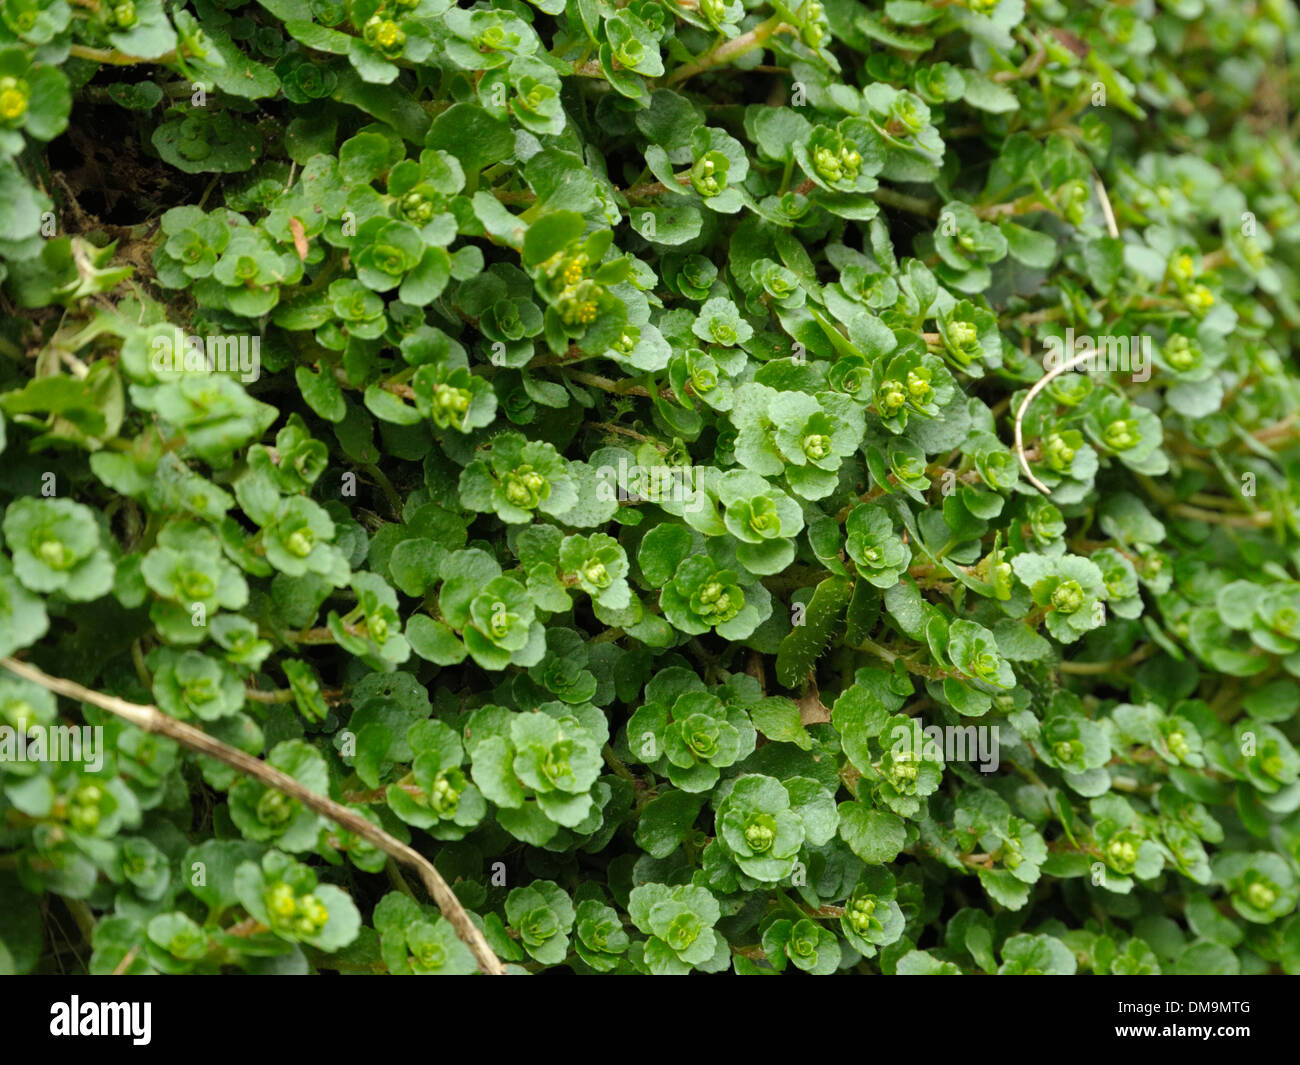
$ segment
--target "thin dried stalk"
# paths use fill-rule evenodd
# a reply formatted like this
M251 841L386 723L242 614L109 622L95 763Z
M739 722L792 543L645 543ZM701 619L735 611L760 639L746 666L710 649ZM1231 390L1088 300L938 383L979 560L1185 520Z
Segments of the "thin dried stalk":
M1093 357L1091 351L1076 356L1047 373L1032 386L1016 413L1014 425L1015 439L1015 450L1022 469L1030 483L1042 493L1050 496L1051 490L1032 473L1024 451L1022 423L1024 415L1033 399L1055 379ZM1094 187L1101 206L1108 233L1113 238L1119 238L1119 231L1112 205L1104 184L1099 176L1094 171Z
M1014 423L1014 449L1019 459L1021 467L1030 483L1042 493L1050 496L1051 490L1032 473L1026 457L1023 440L1023 418L1030 404L1052 381L1095 357L1094 353L1090 351L1079 354L1044 374L1029 390L1016 413Z
M213 758L298 800L306 807L340 825L398 861L413 868L457 935L473 954L483 974L504 975L506 970L434 864L413 848L396 839L353 810L311 790L278 769L148 705L137 704L92 690L72 681L49 675L31 665L9 657L0 659L2 667L57 694L97 706L147 732L164 735L188 749Z
M1099 174L1094 171L1094 185L1102 210L1108 233L1113 238L1119 238L1119 230L1113 208L1104 184Z

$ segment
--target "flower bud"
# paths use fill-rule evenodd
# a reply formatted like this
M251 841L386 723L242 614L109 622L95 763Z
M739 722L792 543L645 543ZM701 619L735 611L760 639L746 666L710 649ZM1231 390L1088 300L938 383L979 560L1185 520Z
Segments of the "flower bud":
M1071 447L1060 434L1054 432L1047 437L1044 449L1047 463L1054 471L1063 472L1072 466L1076 453L1075 449Z
M405 34L395 22L389 19L383 19L378 15L374 15L366 22L363 32L364 39L385 53L392 54L400 51L405 41Z
M297 901L291 886L279 881L266 896L265 901L268 911L273 918L289 918L295 916L298 910Z
M1182 283L1191 281L1196 276L1196 263L1190 254L1182 253L1171 258L1168 265L1168 274L1175 282Z
M891 417L897 414L906 403L907 395L901 382L893 379L887 379L877 388L877 407L883 417Z
M1199 349L1188 336L1181 334L1174 334L1166 341L1163 352L1166 360L1175 371L1184 372L1193 368L1200 362L1201 353Z
M691 372L691 381L693 390L698 394L707 393L717 387L717 374L707 366L693 368Z
M1277 893L1268 883L1256 880L1247 887L1245 894L1251 905L1260 910L1267 910L1276 902Z
M43 562L52 569L62 570L71 566L76 560L74 554L62 543L56 540L50 539L41 543L37 552Z
M1184 296L1184 300L1192 311L1198 313L1203 313L1213 306L1216 301L1214 296L1210 289L1202 284L1197 284Z
M1104 429L1102 435L1107 446L1114 450L1125 450L1133 447L1140 441L1140 434L1138 422L1134 419L1119 419L1108 424Z
M819 175L828 182L835 182L840 180L843 175L840 158L828 148L820 147L813 152L813 164Z
M448 778L447 771L443 771L438 774L431 787L429 794L429 805L442 816L447 817L454 815L459 804L461 792Z
M1051 606L1058 612L1064 614L1073 614L1083 607L1086 597L1082 588L1076 580L1070 579L1061 582L1051 593Z
M831 452L831 438L824 434L809 434L802 439L802 450L809 459L816 461L826 458Z
M297 558L306 558L312 553L314 542L314 536L309 528L304 527L295 531L287 538L286 549Z
M0 77L0 122L15 122L26 113L30 96L30 92L26 81L12 76Z
M747 826L744 833L746 842L753 851L760 852L766 851L771 847L775 837L773 830L765 824L754 822Z
M934 391L928 380L915 370L909 370L906 383L908 398L911 403L918 407L924 407L933 397Z
M1185 761L1190 753L1190 748L1185 735L1181 730L1175 729L1169 733L1166 739L1166 743L1171 753L1180 761Z
M1125 873L1130 872L1135 867L1138 855L1138 847L1126 834L1113 838L1106 847L1106 855L1111 864L1120 871Z
M587 561L583 568L583 576L590 583L601 588L605 588L610 584L611 580L606 567L603 562L593 557Z
M258 801L256 808L256 814L258 821L265 825L276 826L282 826L288 823L293 817L296 811L296 801L277 790L267 790Z
M851 901L848 908L847 917L852 928L860 935L866 935L879 921L873 917L877 906L876 900L870 897L859 897Z
M108 12L108 20L116 29L127 29L135 25L138 19L134 3L130 0L122 0L122 2L112 5Z
M979 340L978 328L972 323L964 320L957 320L949 323L949 334L954 344L964 350L968 350L975 346Z

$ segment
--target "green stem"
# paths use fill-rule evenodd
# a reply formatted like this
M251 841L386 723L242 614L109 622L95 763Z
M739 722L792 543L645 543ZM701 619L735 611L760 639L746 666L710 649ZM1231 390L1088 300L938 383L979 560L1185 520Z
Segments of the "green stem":
M293 643L300 645L319 645L332 644L336 642L334 635L327 627L319 627L299 631L290 637Z
M778 196L783 196L789 188L795 161L792 154L787 160L784 167L781 184L778 191Z
M615 753L610 745L606 744L603 749L603 758L616 775L630 783L635 783L636 778L621 759Z
M925 665L897 653L869 639L864 639L857 646L858 650L871 654L881 659L890 665L900 662L908 672L931 679L943 679L952 676L948 671Z
M400 518L404 508L404 502L402 497L385 473L376 464L367 464L361 467L380 487L392 508L394 515Z
M882 186L877 188L872 195L879 204L922 216L932 218L938 216L938 205L936 201L908 195Z
M270 691L251 688L245 688L245 695L246 699L253 702L268 704L280 704L294 701L295 695L292 690L284 689Z
M96 918L88 905L83 900L63 897L62 901L75 921L86 943L91 943L96 924Z
M795 28L783 22L780 15L773 15L746 33L732 39L720 43L694 61L676 69L666 80L666 85L673 86L708 69L728 63L758 48L763 47L770 38L779 33L795 33Z
M133 664L139 679L146 690L152 690L152 680L140 642L137 638L131 645L131 653Z
M178 59L178 53L173 50L159 57L151 59L133 56L115 49L99 49L73 43L69 49L70 57L83 59L108 65L125 66L149 63L164 65L174 62Z
M1083 662L1063 661L1058 665L1059 672L1075 675L1097 675L1122 670L1139 663L1154 654L1158 649L1157 645L1149 642L1124 658L1097 662Z
M635 384L627 381L621 382L584 371L573 370L563 367L560 371L576 382L601 389L608 392L622 395L651 396L650 391L644 386ZM673 393L669 390L661 390L660 395L664 398L673 399Z
M1175 504L1169 508L1174 513L1180 516L1208 523L1240 527L1266 527L1273 523L1274 517L1271 511L1259 511L1249 514L1226 514L1184 504Z
M386 864L386 870L390 881L396 889L409 897L418 901L412 889L403 876L395 860L390 857Z
M339 264L338 258L330 255L313 280L299 290L299 296L305 296L318 291L331 281L337 271Z

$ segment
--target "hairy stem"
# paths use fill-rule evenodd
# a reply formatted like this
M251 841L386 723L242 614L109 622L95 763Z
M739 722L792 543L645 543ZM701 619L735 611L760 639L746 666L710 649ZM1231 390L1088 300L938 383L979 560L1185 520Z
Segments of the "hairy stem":
M783 22L779 15L773 15L746 33L717 45L694 61L677 68L666 80L667 85L672 86L708 69L731 62L757 48L763 47L771 37L780 33L796 33L796 28Z

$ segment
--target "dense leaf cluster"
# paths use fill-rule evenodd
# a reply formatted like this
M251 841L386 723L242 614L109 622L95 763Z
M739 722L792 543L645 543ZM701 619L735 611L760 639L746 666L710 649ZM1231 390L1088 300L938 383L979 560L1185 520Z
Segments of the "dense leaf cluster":
M433 858L497 953L519 972L1300 973L1300 428L1300 379L1288 355L1300 318L1300 160L1286 130L1300 22L1282 0L886 0L118 0L0 0L0 653L190 722L342 803ZM381 852L292 797L4 672L0 704L0 970L469 973L475 959ZM125 200L130 226L89 216L59 166L59 139L103 125L163 180ZM81 722L102 728L102 764L17 756L17 735ZM1053 379L1014 422L1048 355L1088 341L1101 365Z

